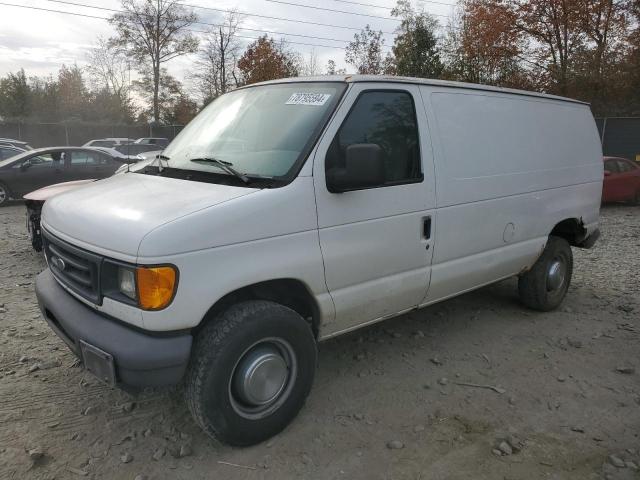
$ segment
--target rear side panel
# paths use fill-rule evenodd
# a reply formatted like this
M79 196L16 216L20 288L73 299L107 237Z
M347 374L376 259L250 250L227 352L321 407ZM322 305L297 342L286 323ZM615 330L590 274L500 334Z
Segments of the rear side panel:
M495 92L482 92L424 86L422 92L433 133L437 200L437 224L431 286L425 304L516 274L532 265L540 254L553 227L562 220L572 218L580 219L591 232L597 227L603 176L602 155L597 129L589 108L584 105L543 98L532 98Z
M424 96L431 105L428 109L435 113L435 132L439 138L440 156L436 164L439 188L437 206L441 207L585 183L601 183L603 175L601 147L595 122L587 105L486 92L465 93L440 91L434 91Z

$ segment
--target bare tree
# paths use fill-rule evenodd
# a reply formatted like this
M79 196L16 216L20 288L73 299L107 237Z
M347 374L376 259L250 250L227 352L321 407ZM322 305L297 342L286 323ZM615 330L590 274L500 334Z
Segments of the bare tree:
M321 70L317 53L313 48L305 59L303 58L301 67L300 71L303 76L315 76L321 74Z
M86 70L89 76L93 88L100 90L104 89L122 100L126 100L129 83L129 67L130 63L124 51L103 38L98 38L96 46L87 54L88 63Z
M327 63L326 74L329 75L344 75L346 74L346 70L342 68L338 70L336 63L333 59L329 59Z
M189 53L193 53L197 50L198 40L186 29L198 20L196 14L187 10L175 0L122 0L123 11L115 14L111 17L110 22L116 29L117 36L111 39L111 45L127 48L128 53L137 63L140 70L151 68L152 78L152 108L154 119L158 121L160 114L159 103L158 99L161 79L161 66L172 59Z
M194 73L190 76L198 93L205 104L237 86L238 82L237 63L241 50L241 46L237 36L237 32L242 19L238 13L234 11L227 15L222 25L211 29L198 56L198 60L195 62Z

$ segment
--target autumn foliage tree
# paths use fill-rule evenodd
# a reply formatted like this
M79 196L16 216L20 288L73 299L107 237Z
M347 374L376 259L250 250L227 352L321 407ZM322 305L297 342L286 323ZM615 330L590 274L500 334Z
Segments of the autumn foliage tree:
M632 51L639 41L630 34L631 26L637 23L629 19L632 12L632 0L462 0L456 20L449 28L444 45L448 77L473 82L532 89L576 98L590 102L596 114L612 113L623 114L638 110L627 100L634 95L627 91L636 70L627 67L633 63Z
M531 88L533 81L527 76L526 65L522 64L521 55L525 47L523 36L514 26L517 17L515 12L505 1L479 0L463 0L461 10L455 22L449 26L448 38L445 44L445 54L448 59L448 76L468 82L519 88Z
M40 122L64 122L73 121L103 123L128 123L132 121L134 113L132 106L105 88L91 89L81 68L76 65L70 66L62 65L57 74L45 77L27 76L24 70L8 74L0 79L0 119Z
M629 34L628 42L630 47L625 58L625 69L628 80L627 85L628 101L631 105L635 105L635 110L630 113L640 115L640 0L635 0L631 8L631 12L633 16L635 27Z
M244 84L251 84L259 82L295 76L298 76L298 58L293 54L287 51L285 46L282 42L278 44L274 39L264 35L248 46L238 62L238 68L241 74L241 82Z
M568 95L571 81L571 73L576 63L576 54L581 48L585 40L585 36L581 19L581 4L586 0L521 0L514 9L516 16L515 29L528 35L533 42L531 53L538 64L545 64L548 77L547 89L563 95Z
M394 55L388 58L392 67L391 69L395 75L429 78L440 78L444 68L441 58L437 32L438 28L437 20L424 11L415 11L408 0L399 0L397 6L391 11L392 15L400 19L401 23L396 31L396 35L392 49Z
M384 44L381 31L372 30L368 24L360 33L354 34L354 40L347 45L345 57L346 62L356 68L357 73L362 74L382 74L384 70L384 63L382 51Z
M189 99L184 91L182 83L170 74L168 72L166 68L161 68L160 73L159 89L157 97L158 117L155 117L157 121L166 124L185 124L193 118L198 111L197 105L193 100ZM142 118L150 119L154 118L153 89L154 78L152 70L143 70L141 78L133 82L133 87L148 106L140 112Z
M585 99L591 102L596 110L600 110L620 101L619 94L623 89L627 81L624 75L620 75L620 70L625 70L629 48L639 44L628 37L629 24L629 3L610 0L594 0L581 2L580 18L585 37L582 48L577 52L576 89L581 92Z

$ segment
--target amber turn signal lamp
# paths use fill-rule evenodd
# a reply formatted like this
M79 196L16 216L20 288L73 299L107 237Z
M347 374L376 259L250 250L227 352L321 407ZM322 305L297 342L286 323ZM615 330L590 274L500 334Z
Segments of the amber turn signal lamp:
M145 310L159 310L164 308L170 304L174 296L175 290L177 286L177 276L175 268L170 266L162 266L158 267L138 267L136 271L138 294L138 301L141 308Z

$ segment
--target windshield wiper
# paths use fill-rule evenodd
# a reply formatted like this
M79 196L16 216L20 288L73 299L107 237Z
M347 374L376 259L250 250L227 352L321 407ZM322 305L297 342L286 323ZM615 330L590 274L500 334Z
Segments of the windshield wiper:
M205 157L201 158L194 158L189 161L196 163L210 164L216 166L239 179L244 183L247 184L251 183L250 178L234 169L231 162L229 162L210 157Z
M162 172L165 168L162 164L162 160L167 161L171 159L169 157L162 154L159 154L154 157L154 161L149 165L153 165L156 161L158 162L158 166L159 172Z

